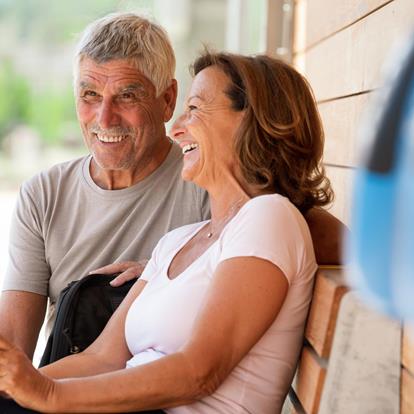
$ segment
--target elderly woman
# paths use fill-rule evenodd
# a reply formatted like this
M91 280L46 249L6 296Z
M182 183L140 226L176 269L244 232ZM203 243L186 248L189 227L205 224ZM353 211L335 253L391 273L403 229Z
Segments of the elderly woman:
M275 413L280 411L294 372L302 342L305 321L311 297L316 263L309 231L302 214L312 207L325 205L332 197L331 189L320 165L323 143L322 129L310 88L302 76L286 64L266 56L247 57L220 53L206 53L194 62L194 77L184 114L179 117L172 129L172 136L184 153L183 178L194 182L208 191L211 201L212 220L179 228L169 233L160 240L145 270L98 339L83 353L67 357L37 372L22 353L0 340L0 388L22 406L43 412L133 412L161 409L168 413Z

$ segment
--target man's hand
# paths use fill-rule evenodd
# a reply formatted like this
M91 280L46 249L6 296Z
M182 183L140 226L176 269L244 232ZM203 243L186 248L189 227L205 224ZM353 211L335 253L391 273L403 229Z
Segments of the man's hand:
M25 353L5 340L4 338L0 337L0 391L15 400L16 402L24 407L29 407L34 409L41 410L50 402L54 391L54 381L42 374L34 368L31 362Z
M102 267L89 272L89 274L95 273L106 274L113 274L120 273L116 278L112 280L110 284L114 287L117 287L122 285L126 282L135 278L139 278L149 260L141 260L137 262L130 261L115 263L108 265Z

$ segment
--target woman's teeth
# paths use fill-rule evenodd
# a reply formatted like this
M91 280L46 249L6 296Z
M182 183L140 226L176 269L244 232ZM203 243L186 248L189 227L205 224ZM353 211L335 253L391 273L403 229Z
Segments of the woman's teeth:
M188 144L183 147L182 149L182 153L185 154L193 150L194 149L198 148L198 144L191 143L193 144Z
M118 143L122 141L127 137L125 136L113 136L97 135L97 137L100 142L111 143Z

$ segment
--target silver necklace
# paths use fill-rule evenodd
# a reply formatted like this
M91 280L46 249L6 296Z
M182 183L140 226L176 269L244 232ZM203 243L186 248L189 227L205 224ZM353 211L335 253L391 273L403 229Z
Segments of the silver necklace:
M241 207L244 203L244 202L246 202L241 199L234 203L229 210L228 214L224 217L224 219L220 221L218 228L225 225L236 213ZM206 236L208 239L212 238L212 237L216 231L214 231L213 232L211 220L209 224L210 228Z

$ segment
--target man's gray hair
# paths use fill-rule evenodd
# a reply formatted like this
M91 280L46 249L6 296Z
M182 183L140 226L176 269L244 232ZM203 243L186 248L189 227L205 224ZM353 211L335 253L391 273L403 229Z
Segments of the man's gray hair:
M99 64L112 60L125 59L129 61L152 82L156 90L156 95L159 96L171 83L175 70L175 56L167 34L161 26L143 17L133 13L114 13L105 16L93 22L85 29L77 46L74 65L75 86L79 70L79 65L83 58L87 57Z

